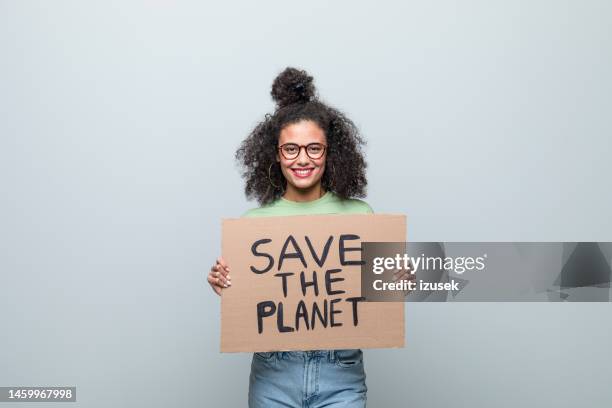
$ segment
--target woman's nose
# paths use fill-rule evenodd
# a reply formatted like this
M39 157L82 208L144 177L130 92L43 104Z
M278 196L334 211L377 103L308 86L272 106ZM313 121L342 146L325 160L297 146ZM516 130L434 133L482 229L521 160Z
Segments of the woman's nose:
M298 164L308 164L310 163L310 159L307 154L305 147L304 149L300 149L300 153L299 153L297 161L298 161Z

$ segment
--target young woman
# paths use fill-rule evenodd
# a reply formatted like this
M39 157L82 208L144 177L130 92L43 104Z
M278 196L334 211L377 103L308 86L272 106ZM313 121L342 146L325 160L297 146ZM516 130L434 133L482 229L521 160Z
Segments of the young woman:
M286 68L273 82L271 94L277 105L275 112L266 116L242 143L235 155L243 167L243 177L246 181L246 198L255 198L261 206L246 213L247 217L348 213L373 213L368 204L354 197L365 197L366 178L365 173L366 164L361 149L363 142L355 125L341 112L323 103L316 97L312 77L305 72L294 68ZM296 407L365 407L367 390L361 349L253 353L249 390L249 408ZM220 256L208 275L208 281L217 295L231 287L230 267Z

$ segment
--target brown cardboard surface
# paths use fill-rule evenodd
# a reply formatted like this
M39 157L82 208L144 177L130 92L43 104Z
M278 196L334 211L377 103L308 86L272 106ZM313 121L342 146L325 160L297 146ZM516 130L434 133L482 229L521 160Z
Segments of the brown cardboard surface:
M222 223L222 255L231 269L232 286L222 291L221 302L221 352L240 352L298 350L404 347L404 302L366 302L353 300L361 295L361 267L358 263L361 259L360 247L361 242L406 242L406 219L405 215L379 214L358 214L354 215L327 215L225 219ZM317 278L318 295L314 295L314 286L306 286L304 295L300 276L303 271L306 282L312 282L314 272ZM283 289L283 279L277 273L294 273L286 278L286 298ZM326 288L326 271L337 270L328 274L331 295ZM328 245L327 257L323 260L323 249ZM317 313L313 310L313 302L318 306ZM281 302L283 318L279 321ZM263 272L270 264L274 265L268 271ZM355 326L355 308L358 321ZM327 301L327 314L324 306ZM303 260L297 255L301 252ZM327 328L323 323L327 319Z

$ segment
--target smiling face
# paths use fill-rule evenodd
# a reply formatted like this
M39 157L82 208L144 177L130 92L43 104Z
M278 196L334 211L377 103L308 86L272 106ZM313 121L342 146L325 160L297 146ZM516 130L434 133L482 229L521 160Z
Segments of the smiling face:
M309 157L305 147L299 149L299 154L294 159L288 159L279 151L277 151L277 160L279 163L283 174L287 181L287 186L285 198L300 201L304 201L298 197L307 198L307 200L318 198L322 193L321 186L321 179L325 170L325 165L327 152L325 151L320 158L313 158ZM308 120L304 120L286 126L281 130L279 138L278 146L282 146L288 143L293 143L299 146L306 146L313 143L318 143L323 145L327 144L325 133L315 122ZM317 157L316 149L311 147L311 156Z

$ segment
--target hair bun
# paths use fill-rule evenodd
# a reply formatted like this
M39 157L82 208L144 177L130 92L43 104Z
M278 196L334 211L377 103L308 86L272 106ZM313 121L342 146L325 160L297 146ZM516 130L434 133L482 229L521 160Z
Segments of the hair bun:
M315 88L313 82L313 77L308 75L306 71L288 67L277 76L273 82L272 86L271 95L279 108L296 103L304 103L313 99L315 95Z

